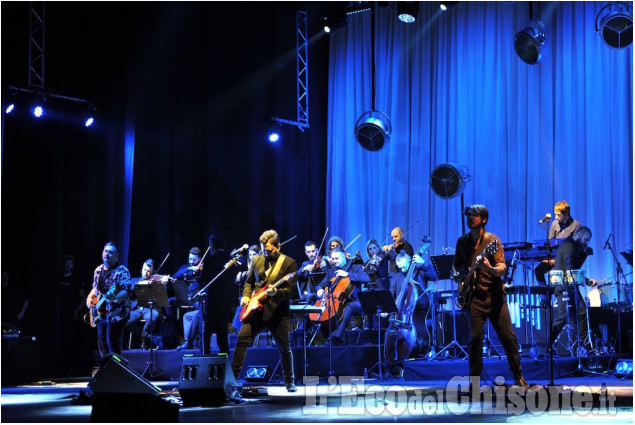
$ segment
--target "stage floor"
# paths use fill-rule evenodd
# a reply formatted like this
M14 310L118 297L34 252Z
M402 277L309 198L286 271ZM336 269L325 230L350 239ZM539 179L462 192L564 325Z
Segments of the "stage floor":
M455 393L452 381L367 380L354 386L346 383L331 385L325 382L298 386L298 393L289 394L283 386L268 385L259 388L266 389L267 395L245 397L239 402L229 402L220 407L179 407L174 422L250 423L257 422L519 422L633 423L633 379L622 380L609 375L561 378L554 382L556 387L533 387L528 394L513 398L496 398L500 393L495 392L494 399L484 396L480 402L470 401L469 396ZM87 379L81 381L52 383L2 388L1 407L1 422L90 422L93 407L88 404L72 404L72 399L87 388ZM178 381L152 381L162 390L158 397L171 401L176 412L178 399ZM607 385L609 397L604 407L598 401L598 394L603 381ZM556 393L551 389L557 389L559 394L569 394L568 402L566 396L558 403L549 405L546 399ZM156 410L153 418L149 416L148 421L157 422L170 420ZM548 385L547 380L536 380L530 384ZM588 391L589 403L578 403ZM102 416L95 421L116 422ZM110 409L118 409L117 402Z

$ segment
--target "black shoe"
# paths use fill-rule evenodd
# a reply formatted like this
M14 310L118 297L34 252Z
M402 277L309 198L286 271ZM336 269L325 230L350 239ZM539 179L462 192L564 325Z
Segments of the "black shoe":
M290 383L286 383L286 386L287 392L297 392L297 388L293 382L288 382Z

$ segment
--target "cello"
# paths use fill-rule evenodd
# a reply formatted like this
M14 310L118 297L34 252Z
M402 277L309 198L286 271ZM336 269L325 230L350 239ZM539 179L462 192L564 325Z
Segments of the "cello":
M398 311L390 319L390 323L385 335L385 343L384 350L385 358L391 363L399 363L409 356L417 344L417 332L413 322L413 314L417 301L422 294L422 292L415 283L412 278L415 268L414 257L411 261L402 285L395 301ZM430 246L430 240L425 236L423 242L415 254L422 255Z
M321 313L313 313L309 314L309 318L313 321L325 322L335 316L340 320L343 314L344 306L346 302L354 290L355 286L351 281L349 277L340 277L336 276L330 279L330 284L324 290L321 298L316 301L314 307L325 307ZM361 259L357 252L354 258L348 260L342 270L348 272L356 259Z

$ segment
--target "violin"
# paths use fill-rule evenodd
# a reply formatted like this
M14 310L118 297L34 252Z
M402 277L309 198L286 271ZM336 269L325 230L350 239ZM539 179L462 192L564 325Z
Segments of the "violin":
M154 274L147 279L143 279L138 283L147 283L158 282L163 283L164 279L167 278L167 281L174 282L176 279L168 275L164 275Z

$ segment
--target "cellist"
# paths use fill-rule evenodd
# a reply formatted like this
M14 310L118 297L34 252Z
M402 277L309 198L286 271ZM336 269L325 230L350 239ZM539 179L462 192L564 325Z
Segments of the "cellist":
M347 260L344 250L340 247L335 247L328 253L333 267L327 268L326 275L316 288L316 295L319 300L326 296L325 306L333 308L333 304L328 296L329 287L335 287L341 278L349 278L352 289L347 299L341 299L346 296L343 294L339 298L340 303L344 305L341 319L331 337L331 344L336 345L344 345L343 337L353 315L362 315L363 311L356 292L361 289L361 285L369 282L369 277L360 264L351 264L352 260Z

